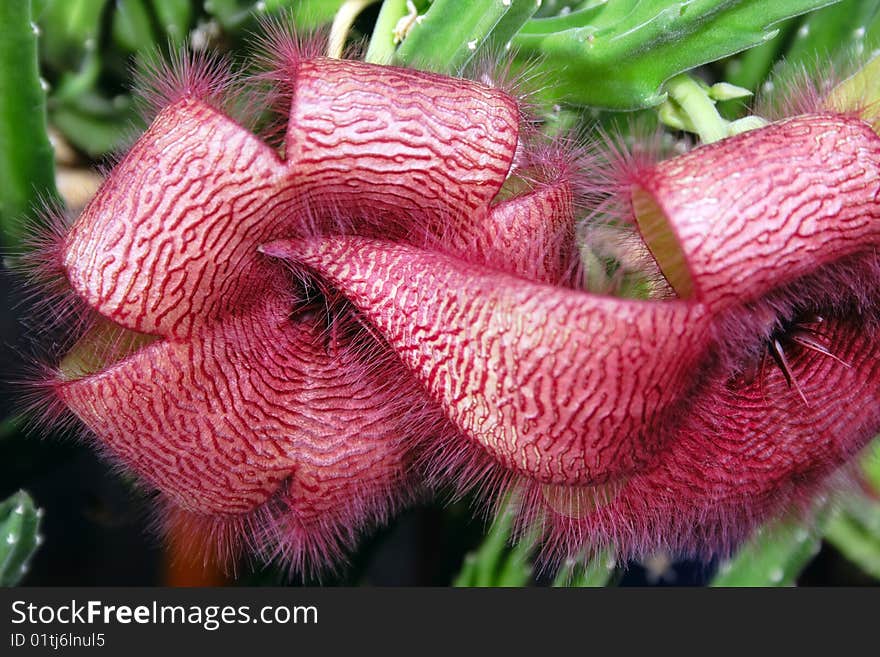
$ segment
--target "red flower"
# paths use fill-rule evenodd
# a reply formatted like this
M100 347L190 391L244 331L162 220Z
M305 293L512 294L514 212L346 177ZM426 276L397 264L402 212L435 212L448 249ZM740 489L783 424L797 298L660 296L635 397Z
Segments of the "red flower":
M791 507L800 508L880 429L877 352L874 347L880 208L880 138L858 117L826 112L792 118L654 165L623 167L615 186L677 298L639 302L585 292L576 247L577 157L562 148L538 148L522 134L517 103L509 94L476 83L419 72L289 54L275 73L290 86L283 157L215 107L229 81L192 66L168 96L153 124L112 173L61 244L61 261L72 288L104 320L84 336L62 363L55 390L113 457L159 491L172 519L206 530L228 552L239 539L266 556L280 555L297 569L315 569L339 559L365 526L383 520L421 489L421 478L520 492L523 523L541 522L553 556L609 543L625 556L661 547L702 555L730 549L759 523Z

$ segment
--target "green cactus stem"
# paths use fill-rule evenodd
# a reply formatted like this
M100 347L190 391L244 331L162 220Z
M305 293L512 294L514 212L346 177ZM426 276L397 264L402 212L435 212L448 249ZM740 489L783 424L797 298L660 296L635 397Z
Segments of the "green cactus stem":
M722 563L710 585L714 587L772 587L794 586L799 575L818 551L821 544L818 532L811 525L789 521L761 528L739 551L731 560Z
M30 0L13 2L0 2L0 23L3 27L4 35L0 42L0 238L2 245L17 251L24 236L27 219L39 205L40 201L55 198L57 194L54 181L54 153L48 138L46 128L46 91L38 70L37 49L38 29L33 21Z
M537 10L540 4L537 0L475 0L465 3L455 0L435 0L425 14L415 19L395 54L393 62L399 65L426 68L445 73L457 73L471 60L476 53L488 47L504 46Z
M526 54L540 54L545 58L544 65L556 71L558 91L575 103L615 109L636 109L654 106L666 100L663 83L678 74L766 42L778 33L777 25L786 19L829 4L834 0L794 0L770 3L763 0L691 0L671 3L666 0L617 0L613 2L589 5L585 8L552 18L534 19L527 22L512 42Z
M39 533L42 515L42 510L35 507L33 500L25 491L20 491L0 503L0 586L13 586L19 583L28 570L30 561L42 541L42 537Z

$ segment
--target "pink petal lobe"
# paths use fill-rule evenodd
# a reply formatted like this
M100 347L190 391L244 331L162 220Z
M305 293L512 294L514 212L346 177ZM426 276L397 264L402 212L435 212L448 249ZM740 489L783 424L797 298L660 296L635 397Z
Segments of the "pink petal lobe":
M262 505L272 504L275 524L296 525L309 541L326 541L328 533L355 536L365 524L377 521L413 490L405 441L428 428L418 426L413 413L424 403L418 390L404 391L388 383L401 368L392 357L367 359L357 337L341 326L334 340L324 325L304 315L297 322L287 319L291 300L270 299L251 316L236 317L187 342L160 340L93 375L57 384L58 394L99 439L111 457L135 471L176 506L197 515L232 517L258 512ZM278 526L264 531L284 534Z
M619 300L544 285L472 265L442 254L385 242L356 238L331 238L318 242L277 241L260 247L269 256L289 258L308 267L339 289L373 324L459 429L508 467L547 483L593 483L628 474L650 463L660 448L663 423L686 403L686 394L709 339L704 313L700 306Z
M532 281L557 284L570 277L574 269L577 255L575 246L574 209L572 205L572 191L567 181L558 181L551 184L543 185L530 192L494 205L487 214L477 214L469 221L455 222L441 237L446 250L464 259L496 270L520 275Z
M873 250L880 241L880 139L866 122L838 115L807 115L794 118L701 147L637 174L633 202L643 235L668 278L681 296L696 298L717 310L755 300L772 290L851 254Z
M880 430L880 353L861 327L846 320L829 320L823 331L836 354L850 366L811 350L797 349L789 354L789 362L809 405L788 385L779 369L770 369L750 384L711 379L696 399L663 456L655 465L632 477L612 500L579 516L561 514L558 507L544 506L549 555L560 557L589 546L613 545L624 557L636 556L660 549L703 558L731 551L760 525L786 511L805 512L851 460ZM542 507L541 493L535 490L532 497Z
M249 276L253 261L252 233L265 231L273 222L265 216L267 206L282 202L274 197L281 171L279 160L266 145L222 114L197 101L184 100L165 109L116 168L77 221L64 243L63 259L71 285L86 302L104 316L134 331L185 338L197 326L246 303L247 288L238 279Z
M437 218L458 218L471 210L490 204L508 174L519 139L519 113L514 100L503 92L469 81L417 71L341 60L319 58L303 62L298 69L286 140L286 157L293 174L309 189L319 190L322 200L331 200L342 206L351 203L381 211Z
M411 476L412 445L445 422L393 353L365 338L363 329L343 317L326 321L320 311L292 311L298 302L285 271L256 252L258 243L334 229L387 236L442 230L445 223L486 215L512 164L519 138L518 111L511 97L475 83L397 69L317 59L297 64L285 162L251 133L183 88L115 169L63 241L60 258L75 292L105 319L130 331L114 345L91 333L82 339L101 353L74 352L65 359L70 377L56 384L59 396L97 437L112 459L135 471L187 518L214 518L254 538L253 523L289 562L337 560L363 527L382 519L418 488ZM391 100L375 89L395 93Z

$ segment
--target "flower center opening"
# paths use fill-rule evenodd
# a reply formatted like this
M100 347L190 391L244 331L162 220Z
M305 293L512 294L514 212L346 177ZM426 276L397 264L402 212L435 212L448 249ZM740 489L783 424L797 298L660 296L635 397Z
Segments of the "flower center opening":
M826 331L827 319L816 311L800 311L790 319L783 322L769 335L759 356L751 360L730 383L733 387L748 386L758 381L763 382L772 367L777 369L782 375L789 388L795 392L806 406L810 406L810 401L799 382L793 359L798 353L805 350L833 360L847 368L852 366L835 354L833 342Z
M644 189L635 186L631 194L632 208L640 233L666 279L681 299L690 299L694 293L694 283L681 245L664 212L652 196Z
M160 337L136 332L125 328L103 317L99 317L95 322L64 356L58 367L60 377L65 381L74 381L100 372L126 359L151 344L160 340Z

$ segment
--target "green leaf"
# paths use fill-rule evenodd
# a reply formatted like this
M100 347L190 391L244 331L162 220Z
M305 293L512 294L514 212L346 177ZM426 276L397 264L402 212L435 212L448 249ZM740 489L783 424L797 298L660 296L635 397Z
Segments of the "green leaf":
M826 525L824 533L825 539L850 561L876 579L880 580L880 502L863 497L848 501L843 509L832 515Z
M156 42L148 10L143 0L116 0L116 10L113 16L113 35L116 42L121 48L134 52L146 51L153 47Z
M862 467L869 484L873 487L875 492L880 496L880 439L875 439L873 443L868 447L862 460Z
M173 44L184 44L194 18L193 6L189 0L153 0L153 8L162 28Z
M512 2L509 9L500 19L490 34L490 47L497 52L508 49L512 44L512 39L532 17L535 13L540 3L525 0L518 2Z
M508 503L495 519L483 542L476 551L465 556L463 568L453 582L454 587L523 587L529 582L533 570L529 560L532 542L528 539L521 541L514 547L509 546L515 521L515 512L512 504Z
M786 2L768 2L764 0L686 0L675 2L664 0L617 0L553 18L531 19L513 41L525 54L542 55L542 67L553 70L557 95L572 102L615 109L635 109L653 106L665 100L663 84L675 75L764 43L778 34L776 26L786 19L827 5L836 0L790 0Z
M607 2L607 0L543 0L535 15L539 17L551 17L562 14Z
M558 571L552 584L553 587L566 587L583 588L608 586L615 572L616 562L610 550L604 550L599 552L587 561L580 559L566 559Z
M140 120L130 96L118 96L115 102L106 99L93 92L87 92L53 108L51 115L53 125L59 129L71 143L91 156L96 157L117 151L129 142L135 126L139 124Z
M798 19L792 19L778 24L779 34L775 37L762 44L749 49L728 61L725 68L724 79L732 84L755 91L763 81L767 79L784 48L790 34L798 28Z
M266 12L274 12L282 9L287 10L292 17L295 25L302 29L308 29L330 23L346 0L301 0L297 1L285 0L266 0Z
M868 490L867 494L848 497L842 502L841 507L830 518L825 527L824 533L826 540L850 561L860 567L863 571L880 580L880 499L880 439L875 439L865 452L861 460L862 470Z
M35 210L41 199L45 200L57 197L54 179L54 154L46 132L46 93L42 85L37 62L37 31L32 20L30 0L22 0L14 2L0 2L0 23L3 27L3 37L0 41L0 237L4 246L18 249L24 236L27 217Z
M246 22L252 15L255 10L254 2L250 0L243 2L239 0L204 0L204 8L207 13L214 17L223 28L229 31L234 30Z
M330 22L345 0L204 0L205 11L216 18L222 27L228 31L234 32L250 24L258 16L264 14L281 14L291 17L298 28L307 30Z
M764 526L747 542L731 560L721 564L710 585L714 587L795 586L797 578L805 567L818 551L821 545L819 536L816 530L806 524L788 521Z
M787 65L802 64L813 67L818 59L845 52L856 55L873 50L880 42L880 30L867 30L880 11L880 0L843 0L835 5L823 9L805 17L797 31L792 43L785 56Z
M32 499L26 492L20 491L0 503L0 586L15 586L27 571L30 560L36 551L42 539L39 534L42 512L36 508Z
M42 29L41 50L44 60L57 70L69 70L77 67L86 55L96 49L101 23L107 0L48 0L36 18Z
M486 48L503 46L537 10L539 4L534 0L475 0L464 3L457 0L434 0L427 12L415 23L395 53L394 64L416 67L452 74L458 73L478 52Z

